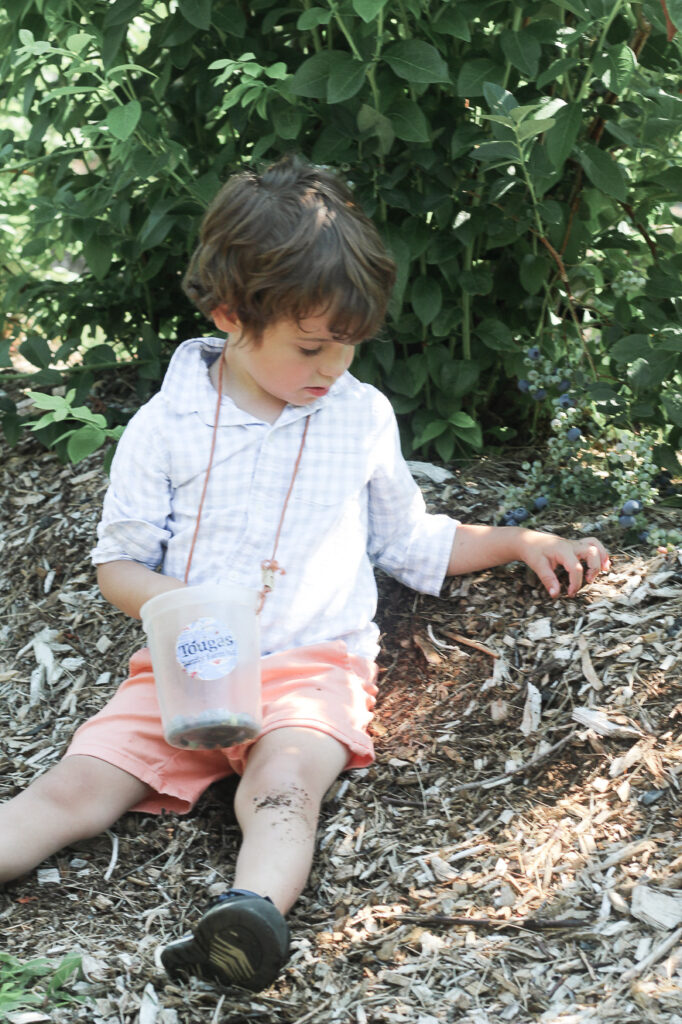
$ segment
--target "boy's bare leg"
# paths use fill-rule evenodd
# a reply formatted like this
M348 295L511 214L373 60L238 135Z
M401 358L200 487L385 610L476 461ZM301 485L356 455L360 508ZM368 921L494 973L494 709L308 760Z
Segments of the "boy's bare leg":
M13 879L31 870L52 854L76 841L99 834L105 830L149 792L149 787L134 776L97 758L84 755L74 755L65 758L15 797L0 806L0 883Z
M333 738L310 728L281 728L265 735L252 748L235 797L235 810L244 837L238 857L234 885L269 897L283 915L289 910L305 886L311 869L320 805L324 794L348 762L348 750Z

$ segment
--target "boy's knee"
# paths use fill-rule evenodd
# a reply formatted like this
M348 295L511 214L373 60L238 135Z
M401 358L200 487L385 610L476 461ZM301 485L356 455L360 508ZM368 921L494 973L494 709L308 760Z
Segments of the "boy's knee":
M268 800L273 807L276 801L282 804L289 795L291 803L296 802L300 809L315 802L315 788L308 776L306 766L292 756L285 755L268 760L261 761L246 772L239 785L236 798L252 795L262 806L267 806Z

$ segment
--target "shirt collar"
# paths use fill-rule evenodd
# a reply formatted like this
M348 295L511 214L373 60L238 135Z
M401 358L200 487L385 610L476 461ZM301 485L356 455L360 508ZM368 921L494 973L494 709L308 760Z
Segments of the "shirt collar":
M209 376L209 369L224 347L224 339L212 337L189 339L179 346L172 358L161 387L161 393L177 414L196 413L210 426L214 421L217 395ZM352 377L346 372L331 385L328 394L305 406L286 406L273 426L285 424L322 409L331 396L338 396L349 388ZM224 398L221 409L220 421L222 426L263 422L236 406L230 399Z

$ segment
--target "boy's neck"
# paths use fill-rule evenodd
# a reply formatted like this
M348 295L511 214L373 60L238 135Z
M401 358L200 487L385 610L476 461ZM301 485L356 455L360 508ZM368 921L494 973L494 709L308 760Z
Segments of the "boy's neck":
M229 372L226 367L223 372L222 393L230 397L237 407L245 412L271 424L277 420L287 404L274 396L266 395L254 395L244 388L240 388L239 383ZM216 360L210 367L209 376L215 390L218 391L220 360Z

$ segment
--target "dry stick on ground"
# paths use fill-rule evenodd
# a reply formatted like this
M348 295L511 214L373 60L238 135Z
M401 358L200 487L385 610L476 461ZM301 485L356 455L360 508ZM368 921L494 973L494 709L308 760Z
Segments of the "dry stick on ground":
M551 747L541 753L536 755L528 761L498 776L488 779L478 780L453 787L447 791L450 795L459 792L481 788L491 787L503 783L514 775L527 771L561 749L571 741L576 734L577 729L572 729L570 733Z
M475 649L497 660L501 655L483 644L458 634L448 634L458 643ZM427 633L429 638L436 647L447 650L457 650L456 646L447 643L436 638L430 624L427 624Z
M456 917L445 915L400 914L390 916L388 920L432 926L439 925L457 927L470 926L476 928L493 928L497 930L509 929L539 931L547 930L572 929L591 927L592 923L583 918L543 919L525 918L502 920L491 918L469 917Z

